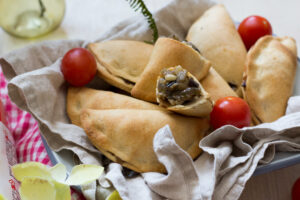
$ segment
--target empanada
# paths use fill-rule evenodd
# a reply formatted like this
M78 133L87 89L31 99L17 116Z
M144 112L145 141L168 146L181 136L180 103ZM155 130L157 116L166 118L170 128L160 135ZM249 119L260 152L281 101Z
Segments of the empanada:
M270 36L264 36L256 42L256 43L248 52L246 63L246 71L244 76L245 80L244 96L250 107L252 112L253 120L256 124L261 123L274 121L285 114L288 99L292 94L297 65L297 54L296 45L294 39L287 37L282 38Z
M145 42L125 40L112 40L96 43L90 43L88 46L89 51L91 51L96 58L97 61L98 75L107 82L112 85L116 87L126 91L130 93L131 89L138 80L140 76L148 62L154 45L146 44Z
M235 27L234 23L231 18L229 14L223 5L215 5L206 11L190 28L187 35L186 39L194 44L200 51L202 55L206 58L211 61L212 65L217 72L236 90L241 84L244 70L244 66L247 52L242 40Z
M211 67L207 75L200 82L205 91L208 93L212 101L215 102L219 99L225 97L229 96L233 96L237 97L238 95L233 90L226 82L215 70L213 67Z
M108 91L98 90L93 89L84 87L80 88L73 87L69 87L67 95L67 113L72 123L76 125L81 126L80 121L80 114L82 110L87 109L140 109L161 110L165 110L165 109L157 105L147 102L143 101L124 95Z
M188 116L203 117L209 115L212 110L213 104L208 93L204 90L202 86L196 78L186 70L179 66L163 69L160 74L157 81L156 94L157 101L159 105L167 108L168 110Z
M162 164L158 161L153 149L153 139L155 134L159 129L168 124L173 134L174 139L179 146L190 154L193 159L197 157L200 153L199 142L205 135L209 128L209 124L208 119L183 117L183 116L168 113L157 110L113 109L115 110L93 110L87 109L81 113L81 123L90 141L107 157L113 161L118 163L137 172L166 172L166 170Z
M174 67L178 65L182 66L185 69L195 76L199 81L207 74L210 67L211 63L206 59L198 52L190 46L182 42L169 38L159 38L155 44L148 64L147 65L140 78L132 89L131 94L133 96L140 99L151 102L156 102L156 80L159 75L161 70L164 68Z

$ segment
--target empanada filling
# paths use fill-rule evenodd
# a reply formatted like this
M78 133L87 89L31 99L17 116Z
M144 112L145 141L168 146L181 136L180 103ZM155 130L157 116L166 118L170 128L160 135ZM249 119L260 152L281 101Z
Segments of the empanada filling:
M187 104L200 97L201 91L199 85L193 78L194 77L189 76L187 71L180 66L174 68L164 69L162 70L158 82L157 89L158 91L157 96L161 101L161 106L168 106L183 105Z
M199 53L201 54L200 50L191 42L187 41L183 40L185 41L182 41L182 43L188 46L189 46Z
M176 35L172 35L172 39L176 40L190 47L196 51L201 54L200 50L191 42L186 40L181 41Z

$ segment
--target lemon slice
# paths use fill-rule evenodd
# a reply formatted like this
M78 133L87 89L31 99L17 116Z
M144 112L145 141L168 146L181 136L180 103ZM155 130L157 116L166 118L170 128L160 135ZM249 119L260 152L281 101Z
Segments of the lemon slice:
M19 164L13 166L12 169L13 174L18 181L23 182L23 179L27 177L34 178L41 178L51 180L52 178L51 174L49 171L48 167L40 163L36 162L28 162Z
M62 183L56 182L58 181L53 181L56 191L56 200L71 200L71 194L70 187L67 185Z
M61 183L64 183L66 179L66 172L67 174L66 167L62 164L60 163L50 168L50 170L49 170L53 179Z
M54 184L53 183L46 179L38 178L34 178L26 177L24 178L23 178L21 186L19 192L20 190L20 195L22 200L42 200L40 199L47 200L56 200L56 189Z
M0 194L0 200L6 200L3 196L3 195Z
M105 199L108 200L122 200L117 190L115 190Z
M94 165L90 165L84 164L86 165L78 165L74 167L73 168L70 175L66 181L66 184L71 185L82 185L87 184L99 178L102 173L104 169L103 167Z

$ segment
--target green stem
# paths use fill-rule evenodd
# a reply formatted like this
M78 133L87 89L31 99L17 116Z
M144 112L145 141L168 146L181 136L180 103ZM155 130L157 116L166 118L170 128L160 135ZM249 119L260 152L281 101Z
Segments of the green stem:
M45 6L42 1L43 0L39 0L40 10L40 17L43 17L46 10Z
M148 42L146 43L150 43L154 44L158 38L158 30L154 19L151 13L148 9L143 1L144 0L125 0L128 1L131 7L136 11L140 10L143 15L147 20L149 27L152 31L152 34L153 38L152 42Z

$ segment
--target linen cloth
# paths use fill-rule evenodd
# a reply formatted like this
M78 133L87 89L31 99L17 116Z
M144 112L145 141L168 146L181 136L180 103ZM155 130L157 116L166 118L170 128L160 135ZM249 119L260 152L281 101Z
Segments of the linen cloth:
M158 131L153 142L155 152L168 171L168 175L157 173L145 173L133 178L128 178L123 175L121 165L114 163L109 165L105 175L100 181L101 188L94 183L83 187L83 191L88 199L100 199L103 189L109 188L111 182L124 200L125 199L238 199L247 181L251 176L259 162L266 163L272 160L276 151L300 151L300 110L295 108L300 102L299 96L290 99L288 109L291 113L272 123L261 124L255 127L240 129L229 126L222 127L203 139L199 145L204 151L199 158L194 161L176 144L167 125ZM67 85L60 70L61 58L68 49L75 47L84 46L90 41L72 40L46 42L15 51L5 56L0 62L6 76L10 81L8 85L8 91L11 98L20 108L29 112L38 120L40 129L50 147L55 151L66 149L73 151L83 163L101 164L101 154L91 145L82 129L70 123L65 111ZM161 36L170 36L174 35L183 40L189 27L206 9L214 3L204 0L189 0L185 1L175 0L153 14L155 18ZM120 39L151 40L151 33L148 29L146 22L142 16L138 16L119 24L110 31L99 38L99 40ZM103 83L94 80L94 84L98 84L99 89ZM104 181L105 177L110 182Z

